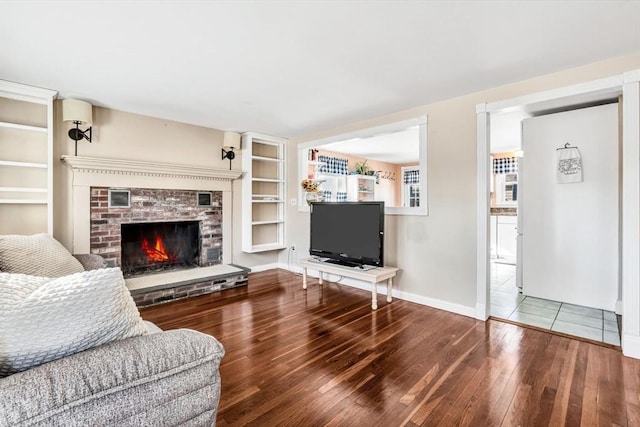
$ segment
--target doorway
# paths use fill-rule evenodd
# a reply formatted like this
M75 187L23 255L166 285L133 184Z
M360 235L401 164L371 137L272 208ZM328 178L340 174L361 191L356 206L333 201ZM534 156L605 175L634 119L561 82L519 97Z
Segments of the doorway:
M640 292L637 255L639 251L638 226L638 181L634 171L638 171L638 135L640 127L638 116L640 105L639 87L640 72L630 72L623 75L531 95L516 99L477 105L478 155L478 209L477 318L486 319L491 315L491 279L500 276L504 278L508 273L492 274L490 258L490 210L489 150L491 138L490 131L493 124L492 119L499 114L517 111L530 115L536 115L587 106L600 103L604 100L615 98L624 93L624 102L622 110L624 127L622 142L625 155L623 159L621 228L626 239L620 239L621 254L618 258L622 284L622 295L621 302L616 309L619 313L637 313L623 317L621 346L625 355L640 358L640 323L637 315L640 303L635 298ZM562 307L562 302L556 314L558 317ZM574 308L567 304L566 311ZM521 305L524 299L515 303ZM602 322L606 319L603 311Z

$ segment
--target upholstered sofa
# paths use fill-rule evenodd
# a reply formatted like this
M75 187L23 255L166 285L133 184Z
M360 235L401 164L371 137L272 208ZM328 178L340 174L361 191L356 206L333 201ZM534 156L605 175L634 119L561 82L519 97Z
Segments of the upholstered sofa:
M139 325L144 325L137 335L89 348L0 378L0 426L99 426L215 426L220 391L219 365L224 354L223 346L214 338L196 331L184 329L163 331L151 323L138 319ZM54 279L23 275L14 271L8 274L3 258L3 244L6 256L6 242L0 237L0 286L15 286L15 278L25 281L34 280L64 281L68 277L80 277L81 273ZM0 312L0 368L8 363L3 347L12 333L5 328L12 324ZM79 257L84 267L92 268L104 266L98 256Z

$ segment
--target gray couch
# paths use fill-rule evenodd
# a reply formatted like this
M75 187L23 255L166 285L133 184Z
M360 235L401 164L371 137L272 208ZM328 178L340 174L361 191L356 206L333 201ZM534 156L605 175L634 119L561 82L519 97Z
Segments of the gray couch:
M188 329L163 331L148 322L149 334L113 342L62 358L0 379L0 426L211 426L215 424L220 393L219 365L224 354L223 346L213 337ZM88 269L100 266L101 260L90 256L79 260Z

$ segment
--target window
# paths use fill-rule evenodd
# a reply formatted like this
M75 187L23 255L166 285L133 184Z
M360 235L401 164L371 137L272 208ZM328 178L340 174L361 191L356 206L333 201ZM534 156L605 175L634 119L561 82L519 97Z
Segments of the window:
M415 166L413 167L403 167L402 170L403 189L402 196L402 207L420 207L420 183L419 166Z

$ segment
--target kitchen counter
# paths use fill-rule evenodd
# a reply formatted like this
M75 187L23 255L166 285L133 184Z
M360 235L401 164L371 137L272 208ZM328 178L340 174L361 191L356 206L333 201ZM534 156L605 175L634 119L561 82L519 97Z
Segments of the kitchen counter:
M503 216L517 216L517 208L515 207L491 207L490 210L490 215Z

